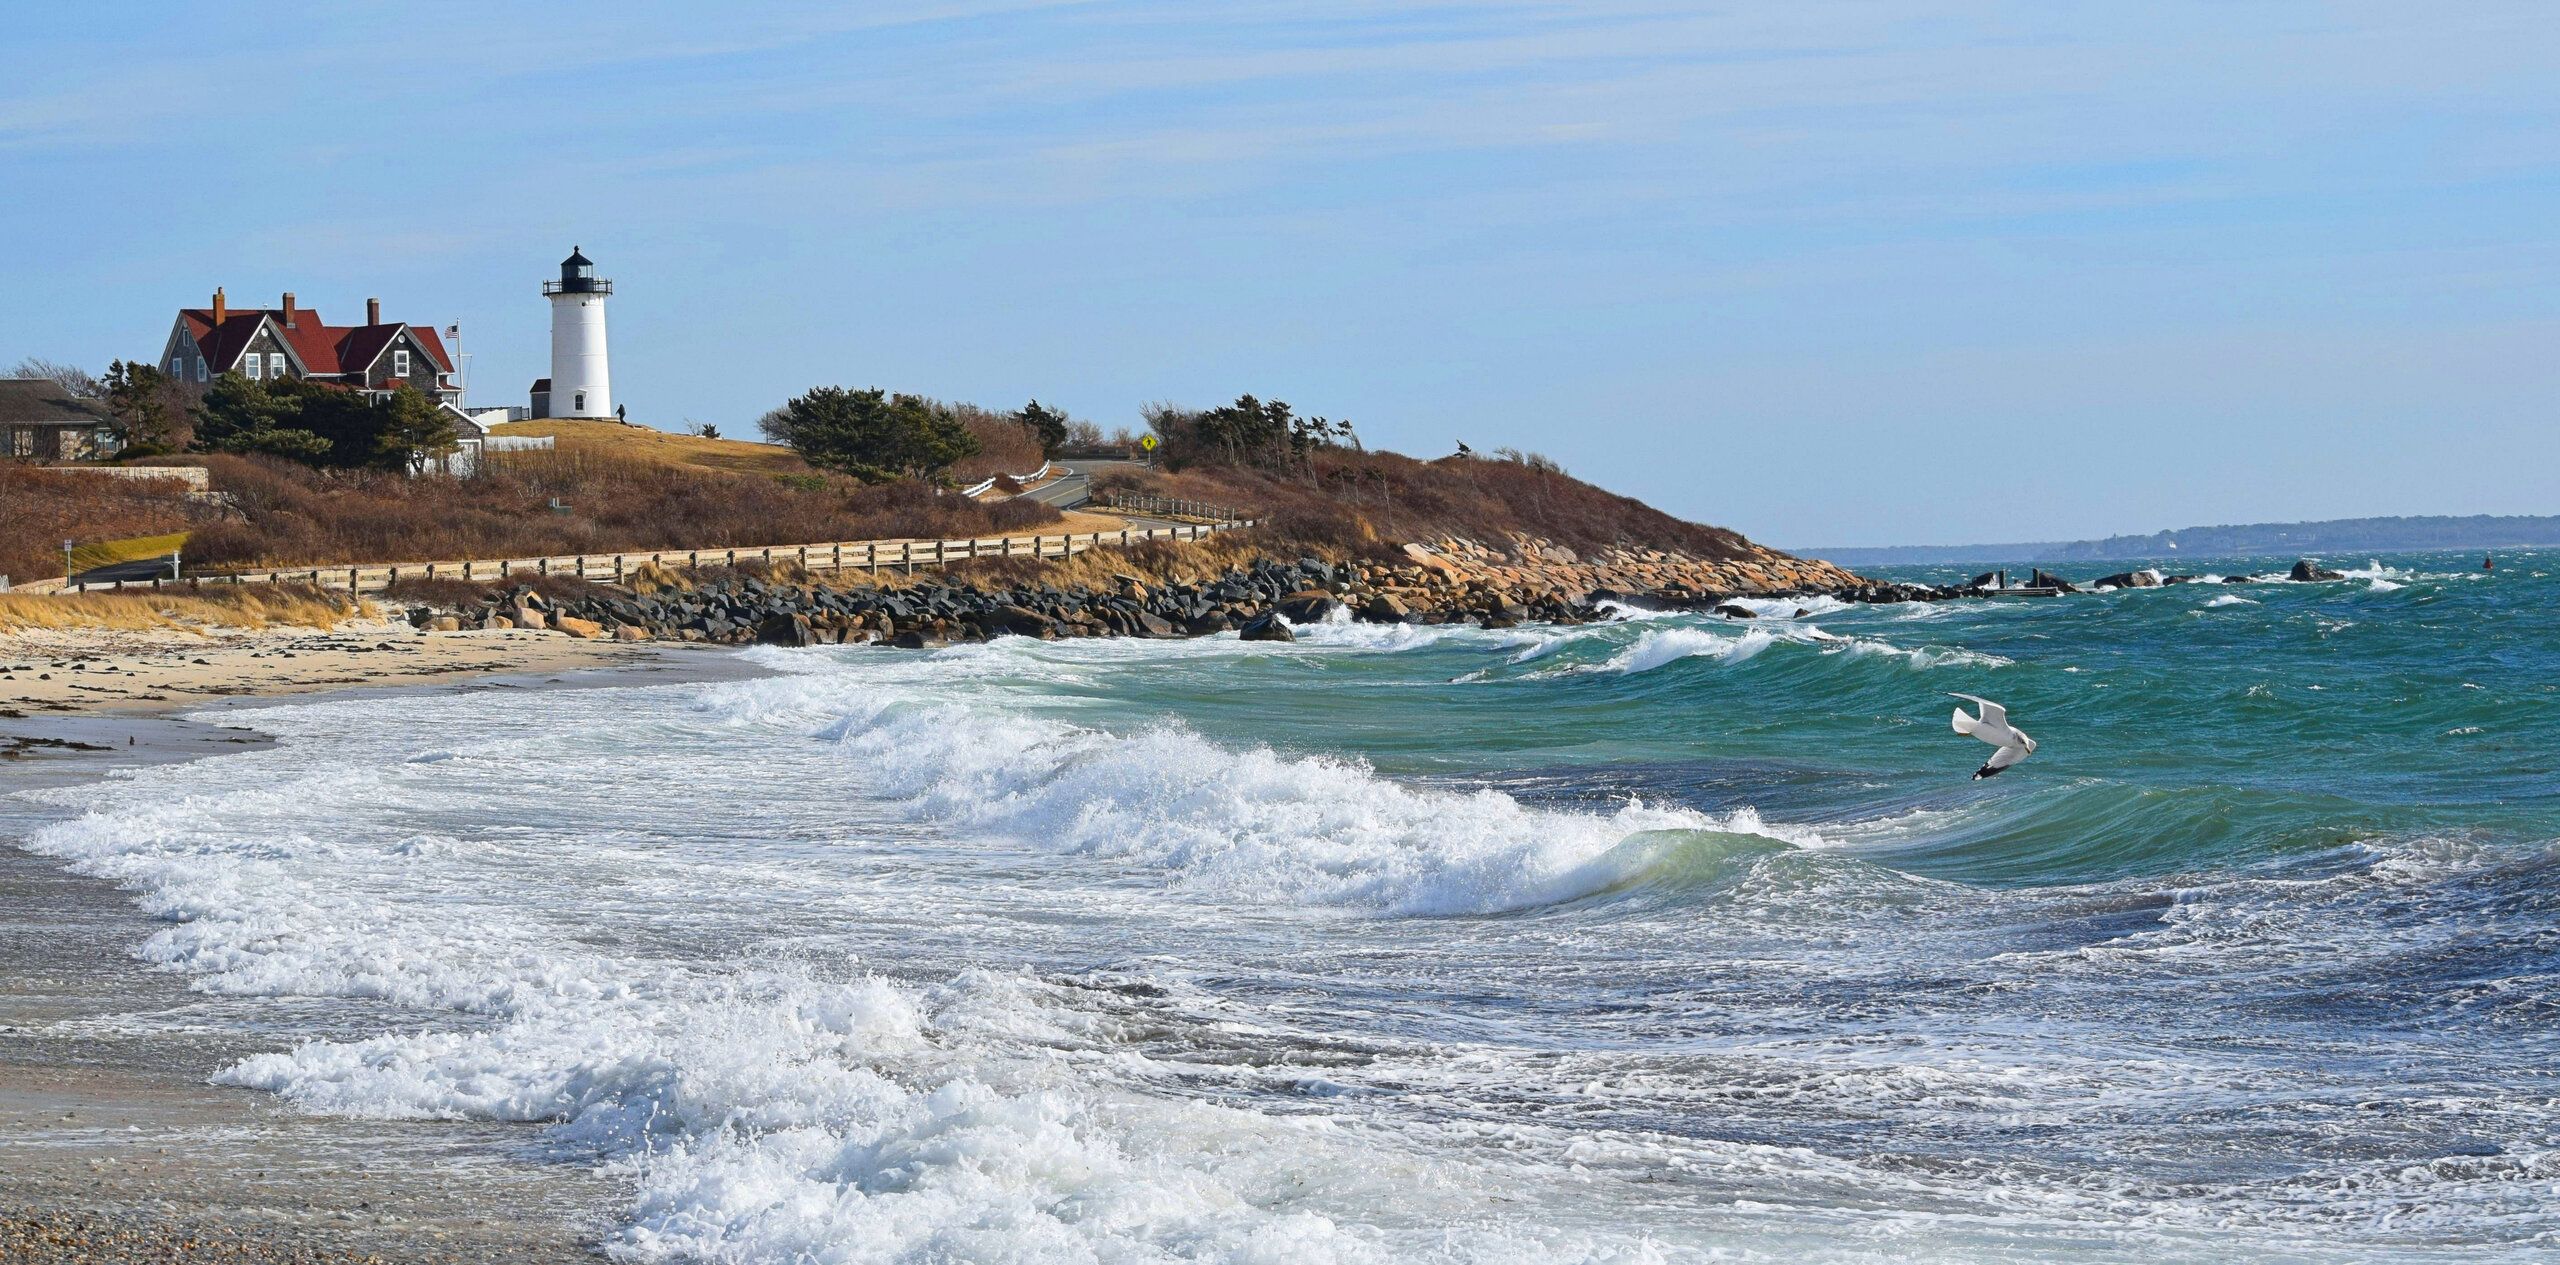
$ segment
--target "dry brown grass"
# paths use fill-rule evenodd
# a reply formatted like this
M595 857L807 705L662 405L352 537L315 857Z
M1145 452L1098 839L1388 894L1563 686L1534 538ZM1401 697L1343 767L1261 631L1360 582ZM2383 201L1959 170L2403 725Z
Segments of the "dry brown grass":
M188 546L192 565L248 568L509 558L669 549L710 549L876 539L973 537L1038 528L1059 521L1051 508L1020 500L983 504L910 482L868 486L842 477L809 475L783 479L612 457L577 447L563 451L506 455L479 477L456 480L313 470L270 459L207 457L216 488L233 496L240 517L200 528Z
M1120 575L1133 575L1151 583L1193 583L1215 579L1262 558L1296 559L1312 551L1279 541L1256 529L1221 532L1195 541L1150 540L1126 547L1108 546L1086 550L1066 559L981 559L953 564L948 571L955 578L985 586L1033 584L1109 589ZM1346 556L1340 551L1318 549L1313 552L1336 562Z
M248 585L189 591L119 591L62 595L0 594L0 634L36 630L121 630L296 627L328 628L366 611L362 605L344 594L295 585Z
M1449 535L1497 543L1515 532L1591 552L1622 546L1681 552L1708 559L1758 557L1760 549L1735 531L1686 521L1556 471L1509 460L1452 457L1426 462L1387 452L1362 453L1336 449L1317 453L1309 471L1282 477L1256 470L1198 464L1176 473L1109 472L1098 484L1235 506L1266 521L1270 538L1382 558L1402 543Z
M617 460L751 474L809 474L812 469L794 450L780 445L726 438L713 439L609 422L559 419L518 422L500 428L494 433L503 436L554 437L558 451L591 455Z

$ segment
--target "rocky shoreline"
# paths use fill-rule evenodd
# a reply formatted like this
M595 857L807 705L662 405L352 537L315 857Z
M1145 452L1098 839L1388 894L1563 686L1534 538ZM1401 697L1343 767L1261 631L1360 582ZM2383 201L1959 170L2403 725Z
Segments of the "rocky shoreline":
M1104 637L1179 638L1234 632L1248 640L1293 641L1292 627L1337 618L1379 623L1508 627L1527 622L1574 624L1615 618L1610 602L1709 611L1731 618L1760 617L1737 598L1827 598L1850 603L1932 602L2032 591L2060 594L2196 582L2199 577L2134 570L2080 585L2037 570L2029 587L2006 588L2004 573L1989 573L1959 585L1922 585L1872 580L1824 563L1795 560L1731 563L1655 556L1584 562L1565 550L1525 541L1516 554L1499 554L1445 542L1407 547L1405 564L1256 557L1205 579L1165 579L1118 571L1105 582L1016 582L938 575L887 579L846 574L824 583L789 565L683 572L644 566L625 587L550 582L524 574L463 601L423 602L408 611L409 620L426 631L545 629L584 638L738 645L874 644L922 649L1011 635L1053 639ZM2290 578L2338 578L2305 560Z

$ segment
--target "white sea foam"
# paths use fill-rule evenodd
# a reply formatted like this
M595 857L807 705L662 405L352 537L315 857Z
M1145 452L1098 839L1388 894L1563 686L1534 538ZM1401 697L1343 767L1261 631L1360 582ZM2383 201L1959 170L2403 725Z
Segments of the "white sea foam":
M1902 647L1874 638L1846 637L1803 623L1772 623L1732 635L1701 628L1648 629L1635 641L1602 663L1563 670L1567 672L1644 673L1688 659L1708 659L1728 663L1745 662L1781 644L1815 649L1822 654L1898 658L1917 670L1950 666L1999 667L2012 663L2006 658L1957 647Z
M2258 605L2257 601L2232 594L2221 594L2204 603L2206 607L2217 608L2250 605Z
M1557 903L1609 889L1638 877L1669 845L1660 832L1707 831L1811 839L1810 833L1773 829L1747 810L1724 817L1630 803L1610 813L1565 813L1530 808L1497 791L1465 793L1408 789L1347 760L1222 748L1171 726L1126 736L918 701L893 693L830 692L823 698L782 705L849 711L824 731L871 775L879 792L916 819L1004 834L1056 850L1147 866L1174 881L1227 895L1428 915L1493 912ZM747 694L814 687L791 681L756 683ZM751 698L742 706L768 713L776 701Z
M404 742L475 714L468 699L420 699L399 719L376 703L311 705L268 714L285 743L216 763L144 770L132 784L60 791L93 811L40 832L32 846L131 888L165 925L143 953L224 995L364 998L484 1017L458 1030L424 1026L254 1055L218 1076L325 1112L379 1118L524 1120L630 1174L636 1195L612 1254L637 1261L1502 1261L1662 1259L1643 1236L1601 1228L1571 1231L1505 1210L1512 1191L1571 1178L1491 1156L1456 1164L1343 1119L1269 1114L1148 1089L1189 1075L1122 1046L1113 1022L1056 986L1014 971L970 970L933 987L889 981L841 960L665 956L623 943L680 937L696 901L766 888L782 910L797 866L696 873L587 821L584 807L547 819L573 770L613 779L615 750L697 748L714 781L755 779L702 740L726 729L770 762L771 738L819 729L836 744L808 752L902 812L1135 863L1244 901L1297 900L1419 912L1498 908L1574 896L1635 874L1672 841L1645 831L1754 828L1756 821L1628 807L1602 815L1532 811L1504 796L1405 791L1347 763L1219 752L1170 729L1125 744L1056 723L1019 726L888 688L842 690L821 671L712 691L683 730L632 722L632 706L564 693L546 696L558 734L494 737L475 751L482 770L462 786ZM506 820L476 824L472 841L398 827L403 818L453 813L456 794ZM599 917L619 932L591 941Z

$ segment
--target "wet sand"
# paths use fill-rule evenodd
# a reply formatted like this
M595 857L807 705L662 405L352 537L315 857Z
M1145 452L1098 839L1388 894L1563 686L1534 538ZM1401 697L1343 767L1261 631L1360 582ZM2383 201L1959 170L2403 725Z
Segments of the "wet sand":
M72 874L14 844L60 810L14 797L13 791L109 776L142 763L211 757L265 741L254 729L257 699L222 699L228 689L379 691L387 681L486 690L736 677L756 672L729 654L582 643L553 635L374 650L385 638L371 631L254 638L221 647L91 647L82 672L57 671L52 692L23 691L0 715L0 1261L274 1261L525 1262L591 1259L624 1202L617 1181L545 1155L539 1129L486 1123L359 1121L302 1114L267 1093L208 1085L211 1074L249 1054L292 1044L300 1001L220 998L192 991L188 978L148 968L130 952L159 926L111 884ZM578 666L617 662L615 671L525 672L525 659ZM183 721L156 712L209 709L229 714ZM0 667L29 663L23 643L0 653ZM253 1013L254 1031L229 1017Z

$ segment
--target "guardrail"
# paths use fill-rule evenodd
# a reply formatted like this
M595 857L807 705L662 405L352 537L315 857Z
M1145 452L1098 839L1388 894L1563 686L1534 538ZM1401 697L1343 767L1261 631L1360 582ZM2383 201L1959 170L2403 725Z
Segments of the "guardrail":
M980 558L1065 558L1097 547L1130 545L1150 540L1195 540L1220 531L1253 526L1251 519L1232 522L1103 532L924 541L874 541L706 550L678 550L390 565L299 568L196 577L75 584L52 583L59 592L183 589L266 583L302 583L357 592L382 589L407 578L499 582L520 571L620 582L644 564L686 568L792 561L811 571L900 570L906 572Z
M1099 503L1112 508L1179 517L1197 518L1221 522L1231 522L1242 518L1241 512L1231 507L1193 500L1106 490L1096 495Z
M1036 471L1028 474L992 476L978 484L962 490L962 495L973 498L992 488L998 479L1009 477L1019 484L1028 484L1046 477L1054 467L1054 462L1044 461L1043 466Z

